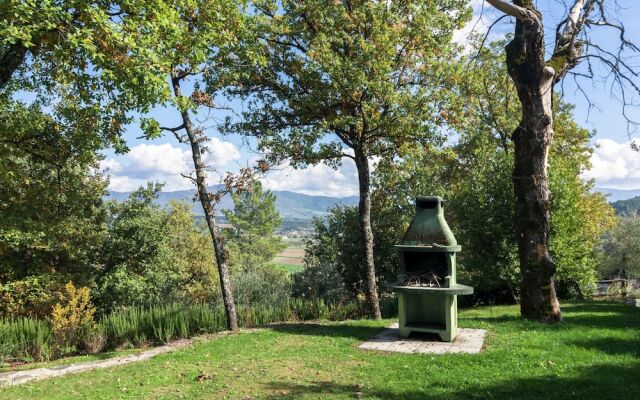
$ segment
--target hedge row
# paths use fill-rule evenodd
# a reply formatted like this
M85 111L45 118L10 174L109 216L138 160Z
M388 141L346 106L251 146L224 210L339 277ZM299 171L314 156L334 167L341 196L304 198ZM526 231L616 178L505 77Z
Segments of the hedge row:
M186 338L200 334L220 332L226 329L226 320L224 310L221 306L170 304L150 307L137 307L115 312L103 318L94 326L79 330L77 339L78 349L62 349L57 345L49 322L30 318L0 319L0 364L10 360L33 361L47 360L73 352L96 353L100 351L161 344L177 339ZM279 322L314 320L323 319L334 320L355 319L367 316L365 304L357 302L336 306L329 306L320 299L290 299L283 304L275 305L256 305L238 309L239 326L244 327L254 327ZM383 313L387 316L395 315L397 311L394 300L382 304Z

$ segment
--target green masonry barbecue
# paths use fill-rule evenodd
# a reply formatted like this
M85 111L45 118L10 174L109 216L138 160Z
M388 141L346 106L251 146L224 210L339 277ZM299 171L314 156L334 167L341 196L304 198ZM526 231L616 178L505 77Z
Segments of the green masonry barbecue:
M461 249L444 218L443 198L435 196L416 197L416 213L400 244L396 246L401 254L400 270L397 284L392 287L398 293L399 309L399 332L401 337L407 337L413 332L437 333L443 341L453 341L457 335L457 296L473 294L473 287L457 284L456 279L456 255Z

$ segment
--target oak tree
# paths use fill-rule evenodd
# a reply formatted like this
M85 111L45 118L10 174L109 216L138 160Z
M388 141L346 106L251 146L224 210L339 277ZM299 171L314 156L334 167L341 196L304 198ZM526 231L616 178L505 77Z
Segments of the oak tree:
M374 157L391 157L399 153L407 142L428 142L437 137L437 126L443 119L437 104L447 80L455 73L455 68L448 69L448 61L453 57L452 32L463 25L470 15L466 1L452 0L434 2L414 1L399 1L387 2L356 0L334 1L261 1L254 2L256 15L262 22L259 39L266 62L248 65L240 76L241 80L232 92L246 100L242 119L230 121L230 131L257 137L260 147L274 164L286 161L295 168L320 163L337 166L345 159L355 163L358 172L359 194L359 221L361 252L367 271L367 297L372 317L381 318L379 305L373 249L374 239L371 226L371 162Z
M637 52L638 48L626 38L623 25L615 22L608 17L605 6L614 1L596 0L573 0L559 3L567 5L566 13L556 27L550 56L546 49L546 38L542 13L531 0L487 0L487 2L508 16L515 18L514 37L505 47L508 73L515 84L522 111L518 125L511 135L514 145L514 167L513 176L516 198L515 231L518 242L520 264L522 275L520 287L521 295L521 314L526 318L553 323L561 320L562 316L555 288L555 278L557 267L549 249L550 229L549 150L554 137L553 123L554 118L553 101L555 85L570 73L578 74L590 80L594 79L592 63L600 62L609 69L616 84L622 89L623 95L630 89L640 94L640 89L637 83L638 69L625 61L623 55L626 51ZM620 49L608 49L591 39L590 30L600 27L613 29L620 35ZM587 72L572 72L580 62L587 62Z

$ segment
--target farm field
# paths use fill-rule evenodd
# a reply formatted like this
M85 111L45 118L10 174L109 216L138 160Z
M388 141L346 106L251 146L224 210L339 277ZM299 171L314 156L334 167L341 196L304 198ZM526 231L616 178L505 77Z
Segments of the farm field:
M486 329L490 332L483 352L477 355L460 354L434 355L380 353L360 350L356 345L373 336L392 321L359 320L336 323L324 322L274 325L258 331L218 338L137 364L68 376L0 390L0 398L17 400L38 398L57 399L81 398L102 399L441 399L637 399L640 392L640 309L613 303L585 302L564 305L565 322L554 326L521 320L517 306L487 307L463 310L460 316L460 326Z
M277 263L282 263L292 265L303 265L303 261L305 252L304 248L288 247L277 255L274 260Z
M305 251L304 242L299 239L286 239L287 248L277 254L272 263L285 270L290 274L302 271L303 269Z

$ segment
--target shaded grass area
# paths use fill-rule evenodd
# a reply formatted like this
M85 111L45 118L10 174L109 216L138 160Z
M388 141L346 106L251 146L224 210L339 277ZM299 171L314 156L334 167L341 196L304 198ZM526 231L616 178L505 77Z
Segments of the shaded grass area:
M517 307L488 307L461 311L460 326L489 329L485 351L479 355L451 354L439 356L369 352L357 349L358 343L373 336L392 321L351 321L340 323L323 323L279 324L257 332L222 337L143 362L118 368L96 371L0 390L0 398L23 399L56 399L79 398L104 399L134 398L149 399L263 399L351 399L355 397L373 399L638 399L640 394L640 309L612 303L577 303L564 305L565 323L551 326L520 320Z

